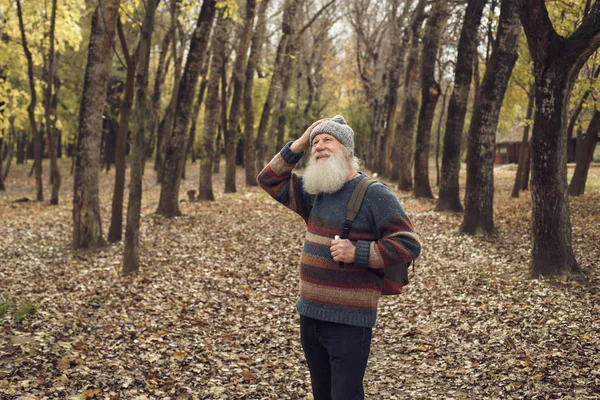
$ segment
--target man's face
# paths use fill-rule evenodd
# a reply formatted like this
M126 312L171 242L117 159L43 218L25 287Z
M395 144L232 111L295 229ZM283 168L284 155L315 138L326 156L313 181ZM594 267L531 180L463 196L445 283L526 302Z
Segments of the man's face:
M316 162L326 161L329 157L337 154L341 150L342 144L338 139L331 135L326 133L320 133L313 138L311 152L312 156Z

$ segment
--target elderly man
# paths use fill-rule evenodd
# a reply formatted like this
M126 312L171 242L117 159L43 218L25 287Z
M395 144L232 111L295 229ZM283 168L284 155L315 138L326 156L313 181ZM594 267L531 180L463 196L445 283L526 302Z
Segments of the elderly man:
M373 327L376 321L377 305L382 289L382 278L386 268L398 262L408 263L419 256L421 249L420 242L398 200L384 184L374 183L369 188L347 239L338 239L346 219L346 207L355 187L366 175L358 171L359 161L354 155L354 132L340 115L330 119L322 119L312 124L299 139L286 145L258 175L258 184L276 200L300 215L308 225L301 258L299 298L297 304L300 320L301 341L310 371L314 399L352 400L364 398L363 379L369 354ZM303 175L299 176L292 171L307 147L311 147L311 157Z

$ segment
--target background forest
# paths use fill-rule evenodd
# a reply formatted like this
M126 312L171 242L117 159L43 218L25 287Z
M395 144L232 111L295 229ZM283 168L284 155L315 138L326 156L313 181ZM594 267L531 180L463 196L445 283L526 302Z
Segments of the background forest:
M356 151L368 173L387 183L402 201L424 242L424 256L406 296L385 300L375 345L385 342L405 374L397 385L397 364L386 364L390 355L376 353L366 381L370 398L592 398L600 389L598 309L599 305L600 125L600 1L584 0L0 0L0 333L0 393L8 399L51 398L306 398L310 390L296 336L293 308L301 228L293 216L285 215L256 187L256 174L287 141L296 139L316 119L342 114L355 132Z

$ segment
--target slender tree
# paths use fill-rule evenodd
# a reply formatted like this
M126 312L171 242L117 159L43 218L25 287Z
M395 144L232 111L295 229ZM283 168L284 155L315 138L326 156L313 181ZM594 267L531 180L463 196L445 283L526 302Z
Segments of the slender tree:
M279 92L284 59L286 56L289 42L292 38L292 25L295 14L297 0L285 0L283 7L282 31L276 52L272 75L269 90L264 104L257 132L257 160L259 165L259 169L262 169L265 158L265 154L273 154L275 147L275 142L265 144L265 134L267 130L276 94ZM270 141L275 138L269 138Z
M600 2L595 2L579 27L567 38L559 35L554 29L543 0L519 0L518 5L519 16L526 35L529 49L533 60L536 89L536 106L532 136L532 170L531 174L532 198L532 254L531 273L534 277L555 275L579 271L579 267L573 253L567 184L566 143L566 127L569 99L573 85L579 71L587 60L600 46Z
M143 165L146 151L144 143L145 137L148 75L152 33L154 28L154 16L159 0L146 0L145 15L142 25L139 46L139 56L135 79L136 94L135 98L134 125L134 139L130 172L130 182L124 250L122 270L123 274L136 273L139 269L139 233L142 192L142 183Z
M164 37L161 46L156 71L153 90L151 98L150 113L150 117L148 125L148 136L145 140L146 151L145 160L151 157L153 152L155 139L156 138L159 125L159 113L162 96L162 92L166 75L168 71L169 63L167 60L167 54L171 40L172 30L169 30Z
M253 35L249 58L245 73L244 98L243 106L244 108L244 161L246 181L246 186L257 186L256 176L257 172L257 161L260 162L257 153L258 144L254 141L254 125L253 92L254 76L258 61L261 49L266 39L266 14L269 3L269 0L262 0L259 5L256 27Z
M134 95L135 72L137 63L139 44L133 56L130 52L126 40L122 24L119 17L117 19L117 31L125 61L126 71L126 79L123 98L121 102L115 159L115 175L114 188L112 202L111 222L107 238L110 243L118 242L122 239L123 211L123 206L126 166L126 148L129 129L129 123L131 118Z
M473 59L477 50L477 33L480 23L483 10L486 0L469 0L466 11L457 51L457 59L455 69L454 85L450 99L443 143L442 163L439 195L436 207L436 211L462 211L463 209L460 199L459 188L460 158L463 131L472 77L473 65Z
M251 40L256 6L256 0L246 0L246 11L242 28L240 32L238 44L236 51L236 59L234 64L232 80L233 88L232 102L231 102L229 118L225 135L226 172L225 181L225 193L236 193L236 147L239 117L240 118L243 95L244 81L246 76L245 71L247 67L247 55Z
M215 133L221 113L219 98L219 83L221 82L222 68L224 60L225 45L227 37L227 22L223 17L223 12L219 11L211 46L213 50L210 71L204 119L203 136L203 150L200 170L199 199L212 201L215 199L213 191L212 178L213 163L215 156Z
M441 88L435 78L435 68L441 35L449 16L447 1L435 0L426 25L424 37L421 64L421 106L418 119L414 169L414 195L418 198L433 198L429 180L429 154L431 138L431 129L436 105L441 92Z
M83 93L80 108L78 142L75 163L73 209L73 248L91 248L101 246L105 243L102 234L98 180L99 168L100 138L102 131L102 113L106 96L113 42L120 0L100 0L93 15Z
M169 217L181 215L179 208L179 189L185 156L187 132L195 89L206 52L212 25L215 14L215 0L205 0L202 5L195 30L191 42L187 60L181 80L175 109L173 130L166 149L159 204L156 212Z
M38 130L35 118L35 109L37 101L34 79L34 73L33 58L28 45L23 20L23 16L21 4L21 0L16 0L17 10L21 35L21 40L24 52L27 59L28 69L28 78L30 89L30 102L27 109L28 113L31 130L34 142L35 174L37 193L37 201L44 201L42 175L42 132Z
M597 145L600 128L600 111L596 109L588 126L585 136L582 140L583 142L577 155L575 170L569 186L569 195L574 196L584 195L589 168L593 158L594 151Z
M530 162L529 151L529 140L530 122L532 118L535 98L535 86L533 82L529 85L528 96L528 102L526 114L526 123L523 132L523 136L519 153L518 166L514 185L511 193L511 197L515 198L519 197L520 190L523 190L523 180L528 181L529 172L528 166Z
M519 19L516 10L516 0L503 0L501 6L501 13L496 38L477 98L477 104L473 112L468 136L467 159L467 176L465 200L465 211L461 231L471 234L482 233L492 233L495 229L493 217L493 203L494 191L493 168L496 132L499 115L506 89L514 66L518 56L517 50L520 31Z
M47 82L44 101L45 109L45 120L48 146L47 149L50 161L51 184L52 184L50 204L57 205L59 201L59 192L61 184L61 177L57 162L55 129L56 107L53 106L53 85L56 75L56 64L57 58L55 52L55 30L56 22L57 0L52 0L51 23L49 37L49 46L47 76Z
M413 184L411 172L411 168L413 156L413 136L416 119L419 107L419 100L418 95L420 86L419 73L420 69L419 56L419 44L421 37L422 26L426 16L425 11L426 0L419 0L415 10L411 26L410 35L411 35L405 70L404 81L404 102L397 122L395 134L395 154L398 156L393 157L393 168L398 174L398 189L407 191L412 190Z

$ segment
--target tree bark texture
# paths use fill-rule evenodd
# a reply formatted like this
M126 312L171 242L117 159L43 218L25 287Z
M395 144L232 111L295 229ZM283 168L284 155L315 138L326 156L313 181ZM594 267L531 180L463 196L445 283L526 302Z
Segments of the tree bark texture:
M30 89L30 102L27 109L29 118L30 126L34 143L35 175L37 193L36 197L37 201L44 201L42 175L42 146L43 138L42 132L38 130L35 118L35 109L37 101L34 79L34 69L32 55L28 47L22 13L21 0L16 1L22 45L27 60L28 70L28 78Z
M154 16L157 5L160 0L147 0L145 17L142 25L139 46L138 65L135 78L135 99L133 143L131 159L129 194L126 225L122 274L136 273L139 269L140 238L139 234L142 194L142 182L143 168L146 152L145 142L148 76L151 44L151 40L154 26Z
M225 135L226 173L225 178L225 193L236 193L236 145L238 134L238 124L240 116L243 97L244 81L246 76L245 71L247 67L247 55L252 35L256 5L256 0L246 0L246 14L244 20L243 26L240 32L238 47L236 51L236 59L234 64L232 80L233 88L233 92L228 124Z
M257 163L263 163L257 156L258 145L255 141L254 136L254 123L255 119L253 105L253 93L254 75L261 49L265 41L266 35L266 11L270 0L262 0L259 6L256 27L253 35L248 62L245 73L244 94L244 100L243 104L244 110L244 159L246 183L247 186L257 186L256 176L258 167Z
M581 152L577 156L576 165L574 173L569 186L569 195L574 196L578 196L584 194L589 169L598 140L598 134L600 130L600 112L596 109L587 129L581 148Z
M113 243L122 240L123 222L123 206L126 168L126 153L129 124L131 118L134 95L135 72L137 65L137 53L133 56L130 54L121 22L119 18L117 20L117 30L123 53L127 70L125 86L123 98L120 107L119 125L118 130L115 157L115 177L111 211L111 222L107 237L108 242Z
M411 40L406 63L404 82L404 102L397 122L395 136L395 152L398 156L393 158L393 169L397 171L398 175L398 187L400 190L409 191L413 189L413 183L411 171L413 152L413 138L415 123L417 118L419 106L419 100L418 96L420 87L420 80L419 45L423 22L426 16L424 11L427 0L419 0L414 15L411 28Z
M164 167L167 149L170 144L173 129L177 103L179 92L182 72L181 67L183 60L183 49L179 52L177 48L178 39L183 42L180 24L178 17L180 12L181 4L181 0L171 0L170 14L171 20L171 28L173 32L172 38L172 50L174 69L174 82L172 94L169 106L159 126L157 142L157 149L155 165L155 169L157 173L157 182L162 184L164 176Z
M50 204L55 205L59 204L59 192L61 184L61 178L57 162L55 128L56 108L53 104L53 84L55 80L56 70L56 62L57 58L55 52L55 32L56 18L57 0L52 0L51 23L49 38L50 44L49 43L47 85L45 91L45 119L48 144L47 148L50 161L51 184L52 184Z
M496 130L501 106L511 73L518 57L517 49L520 32L520 27L515 0L503 0L496 38L477 98L477 104L473 114L468 135L467 162L467 176L465 200L465 212L462 225L462 231L469 234L492 233L495 229L493 217L493 203L494 191L493 168Z
M433 6L426 25L424 37L421 64L422 75L421 80L421 107L419 112L415 155L414 174L414 196L418 198L433 198L429 180L429 156L431 137L431 130L436 106L441 90L439 85L435 78L435 69L441 36L449 15L447 2L440 0L436 0Z
M165 159L162 177L161 192L157 213L170 217L181 215L179 208L179 190L186 148L187 131L195 89L205 56L213 20L215 15L215 0L204 0L191 42L187 60L180 82L175 110L173 130L166 148Z
M473 59L477 49L477 33L480 23L483 10L486 0L469 0L457 49L458 53L455 70L454 85L449 104L443 144L440 187L438 201L436 207L436 211L463 211L459 190L460 158L463 133L473 69Z
M120 0L105 0L100 2L93 15L92 24L84 82L84 86L80 109L78 140L74 176L73 219L73 248L92 248L104 245L101 222L98 181L99 167L100 140L102 132L102 116L106 95L113 41Z
M215 157L215 134L221 112L221 105L219 101L219 84L221 80L222 67L224 60L225 43L227 36L227 21L223 19L222 11L219 11L211 46L213 51L207 90L207 94L204 119L203 136L203 152L200 167L200 179L198 199L204 200L215 201L213 190L212 179L213 162Z
M526 124L523 131L523 136L519 153L518 166L513 187L511 194L511 198L518 198L520 191L522 188L522 183L523 179L528 179L529 174L528 174L529 170L527 166L529 162L529 133L531 124L530 122L532 118L535 99L535 84L531 82L528 92L528 102L526 114ZM527 175L525 178L524 175Z
M600 47L600 2L595 2L577 30L567 38L558 35L552 25L545 4L542 0L519 0L519 15L527 37L528 45L534 64L534 74L536 85L536 107L532 137L532 172L531 182L532 204L532 239L533 243L531 273L533 277L556 275L580 271L573 252L567 183L566 146L566 125L569 100L573 85L579 71L587 59Z

